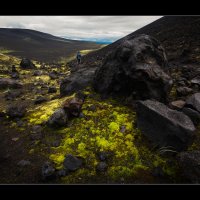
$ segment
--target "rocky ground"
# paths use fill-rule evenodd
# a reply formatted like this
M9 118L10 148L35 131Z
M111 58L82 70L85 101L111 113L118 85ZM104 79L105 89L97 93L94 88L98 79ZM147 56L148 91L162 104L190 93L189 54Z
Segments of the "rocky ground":
M118 183L122 184L131 183L135 184L152 183L200 183L200 129L199 125L200 119L200 69L197 60L187 59L168 59L169 52L156 38L143 34L125 38L110 52L102 57L88 59L89 54L79 66L74 61L66 65L48 65L25 59L20 60L14 57L0 54L0 110L0 160L1 164L0 177L0 183ZM198 56L196 51L189 55Z

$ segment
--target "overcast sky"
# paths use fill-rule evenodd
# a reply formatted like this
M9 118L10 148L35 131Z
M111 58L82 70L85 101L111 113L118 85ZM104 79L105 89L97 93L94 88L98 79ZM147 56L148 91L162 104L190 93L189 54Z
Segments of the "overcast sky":
M0 28L23 28L32 29L52 34L58 36L64 37L72 39L97 40L105 40L114 41L152 22L163 16L0 16Z

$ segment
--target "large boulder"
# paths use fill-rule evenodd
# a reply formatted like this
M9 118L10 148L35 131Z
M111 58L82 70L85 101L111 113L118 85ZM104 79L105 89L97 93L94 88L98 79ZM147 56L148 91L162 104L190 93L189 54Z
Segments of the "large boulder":
M9 88L15 89L22 88L23 85L21 85L23 84L15 80L8 78L0 78L0 89L4 89Z
M70 95L83 89L84 89L89 86L92 85L93 80L96 68L89 68L85 67L87 68L81 68L76 71L75 71L68 77L62 80L61 84L60 85L60 94L61 96Z
M21 68L26 69L34 69L35 67L35 65L31 62L32 61L26 58L23 58L20 63Z
M189 117L183 113L169 108L165 105L157 101L147 100L138 102L137 111L137 122L138 128L142 130L145 135L156 144L160 146L169 146L178 151L186 149L188 145L192 142L194 136L195 128L193 123Z
M191 151L189 152L181 152L177 157L178 162L183 174L184 178L190 183L200 183L200 151Z
M168 68L166 56L165 52L163 48L159 42L155 39L147 35L141 34L143 35L136 35L132 40L126 40L113 51L112 53L108 55L101 67L97 69L95 74L94 81L94 89L98 92L105 96L108 95L114 95L129 96L134 99L138 99L143 100L152 98L162 102L166 101L168 93L170 92L173 82L171 78L168 74Z

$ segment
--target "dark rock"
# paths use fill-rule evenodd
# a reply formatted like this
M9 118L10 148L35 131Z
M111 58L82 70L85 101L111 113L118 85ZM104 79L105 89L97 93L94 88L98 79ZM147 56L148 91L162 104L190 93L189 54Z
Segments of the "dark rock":
M11 78L15 79L19 79L19 73L17 72L12 72L11 74Z
M42 75L42 71L38 70L37 70L33 72L33 76L41 76Z
M170 109L165 105L159 102L150 100L145 100L147 101L142 101L138 102L137 113L137 125L147 137L155 143L160 146L170 146L176 150L176 151L180 151L186 149L188 145L193 141L195 128L193 123L188 116L181 112L174 110Z
M120 132L123 133L125 133L126 129L126 126L121 126L120 128Z
M22 88L23 85L21 85L23 84L15 80L8 78L0 78L0 89L4 89L9 88L15 89Z
M22 160L18 162L17 165L18 166L23 167L31 165L31 162L26 160Z
M177 157L178 162L184 176L189 182L194 183L200 183L200 151L191 151L189 152L181 152Z
M57 147L60 146L60 141L58 140L54 141L53 140L52 145L53 147Z
M53 70L53 71L49 73L49 77L53 80L57 79L58 78L58 74L57 71Z
M105 162L101 162L97 164L96 169L97 172L105 172L107 170L108 166Z
M94 111L92 112L96 111L96 106L94 105L89 106L87 109L90 111Z
M37 97L34 102L34 104L40 104L47 101L47 98L42 96L37 96Z
M94 75L96 68L87 68L89 67L81 69L80 69L71 74L70 76L62 80L60 86L60 92L61 96L64 96L74 94L72 93L77 92L84 89L92 84Z
M83 104L83 100L81 99L75 98L71 98L73 99L70 99L64 102L63 107L69 118L70 117L78 117L81 111L82 106Z
M57 172L57 174L59 177L63 177L69 174L65 171L67 170L62 170L64 169L60 170Z
M42 167L42 176L43 180L47 180L53 178L55 175L55 169L50 162L45 162L43 166Z
M186 87L179 87L175 90L177 91L177 95L180 96L186 96L192 93L193 91L193 89Z
M164 49L157 40L147 35L136 35L132 40L126 40L120 45L110 54L107 57L101 67L98 68L95 74L94 81L94 89L103 95L116 95L124 97L128 97L130 96L134 99L139 99L141 100L150 99L150 98L165 102L170 91L172 87L173 82L171 78L167 73L167 61Z
M181 100L176 100L178 101L174 101L170 103L170 107L173 109L180 110L184 107L185 103L185 101Z
M186 101L186 105L185 106L193 109L199 112L200 112L200 93L196 93L194 94L187 99Z
M6 111L6 113L9 117L14 118L20 118L25 116L26 112L26 108L22 105L12 105L8 106L8 107Z
M66 124L68 120L67 114L66 114L64 109L60 108L61 109L57 109L49 119L47 123L48 126L54 127L58 127L66 125Z
M194 110L190 108L184 107L182 110L182 112L186 114L186 115L190 117L190 118L193 122L196 126L197 125L200 123L200 113L195 110Z
M9 91L5 93L5 99L8 100L14 100L19 97L23 94L21 90L9 90Z
M48 93L56 93L57 91L56 87L52 86L48 88Z
M32 61L26 58L24 58L22 59L20 64L21 68L26 69L34 69L35 67L35 65L31 62Z
M42 139L42 131L43 129L41 125L36 125L32 127L32 132L31 130L32 134L30 134L30 139L33 140L38 140Z
M68 155L67 155L64 161L64 165L65 169L71 171L75 171L81 167L83 163L82 160L70 154Z
M106 161L110 159L112 155L112 153L111 152L107 152L103 151L98 153L98 157L100 161Z
M80 91L78 91L75 95L75 97L82 100L83 102L87 96L87 95Z

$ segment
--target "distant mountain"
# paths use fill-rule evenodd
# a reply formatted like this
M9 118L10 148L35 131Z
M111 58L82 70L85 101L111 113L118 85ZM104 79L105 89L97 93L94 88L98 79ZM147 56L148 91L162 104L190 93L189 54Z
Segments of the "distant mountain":
M165 16L155 21L132 33L101 49L95 52L92 52L84 57L85 62L91 63L91 61L96 60L102 60L105 56L119 45L119 44L125 40L133 38L136 34L147 34L152 36L159 40L164 47L166 51L167 55L169 61L187 62L200 63L200 16Z
M0 48L11 50L9 54L20 57L26 57L40 61L48 62L52 62L57 61L62 57L68 57L74 55L78 50L95 49L100 48L101 45L94 42L79 41L66 39L54 36L50 34L45 33L33 30L25 29L0 28Z

